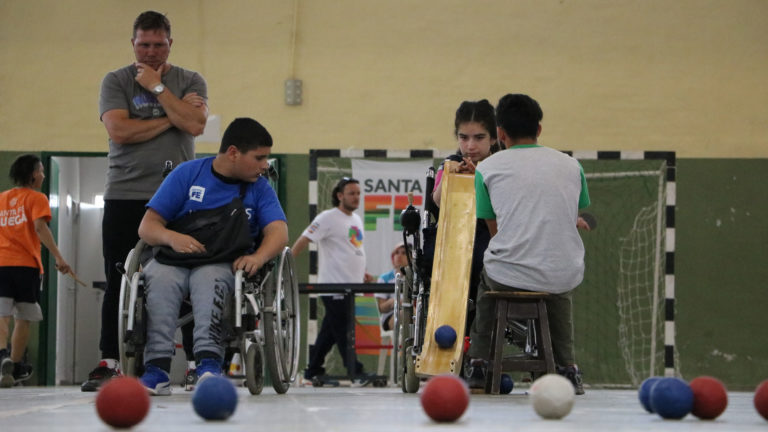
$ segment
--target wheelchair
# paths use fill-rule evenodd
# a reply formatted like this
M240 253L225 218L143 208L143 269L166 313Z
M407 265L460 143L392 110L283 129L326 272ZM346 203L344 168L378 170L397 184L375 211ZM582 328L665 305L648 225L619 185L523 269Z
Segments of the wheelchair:
M300 334L300 320L298 286L294 261L289 247L285 247L279 256L263 267L253 277L247 277L241 269L235 273L234 295L226 302L223 342L228 353L239 353L244 360L245 384L252 395L259 395L263 389L265 370L269 372L273 388L279 394L284 394L295 380L298 369ZM124 264L118 266L122 276L119 301L118 329L120 341L120 361L126 373L131 376L139 375L143 367L143 355L146 342L147 321L142 264L151 259L151 248L141 240L128 255ZM193 318L191 312L177 320L177 328L190 322Z
M406 246L406 254L408 258L408 265L397 274L395 280L393 345L396 349L395 364L395 378L404 393L417 393L421 378L415 374L415 363L423 345L430 290L431 266L431 256L425 256L420 233L422 222L420 211L412 205L412 198L408 205L401 213L400 220L403 231L403 242ZM436 215L438 211L428 192L426 201L423 228L425 235L431 230L436 230ZM427 173L426 191L434 190L434 168L430 167Z
M403 231L403 242L407 247L408 265L397 274L395 280L393 345L396 349L395 364L395 378L404 393L418 393L421 377L416 374L416 358L421 354L424 343L431 283L432 261L434 254L434 235L437 229L438 208L428 192L426 196L423 221L420 211L410 203L401 213L400 220ZM511 322L505 330L505 336L508 345L514 345L526 357L534 358L539 356L540 336L536 332L533 320ZM427 172L426 191L434 190L434 168L430 167ZM543 374L531 371L531 376L534 380Z

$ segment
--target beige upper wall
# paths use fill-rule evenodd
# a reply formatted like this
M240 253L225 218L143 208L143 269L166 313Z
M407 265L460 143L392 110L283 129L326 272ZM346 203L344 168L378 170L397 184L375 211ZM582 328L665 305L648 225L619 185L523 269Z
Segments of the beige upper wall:
M311 148L453 148L453 114L461 100L487 98L494 104L506 92L525 92L539 100L545 113L541 143L562 149L676 150L679 157L768 157L768 1L762 0L411 0L299 0L295 50L291 48L294 1L210 1L0 0L0 149L9 150L106 151L106 135L97 113L98 89L104 73L134 61L130 43L132 20L143 10L154 9L167 13L172 23L173 44L170 62L201 72L209 83L210 111L221 116L223 128L236 116L251 116L263 122L276 138L276 153L305 153ZM284 105L282 82L292 74L304 81L304 104L298 108ZM216 151L214 143L199 146L197 151Z

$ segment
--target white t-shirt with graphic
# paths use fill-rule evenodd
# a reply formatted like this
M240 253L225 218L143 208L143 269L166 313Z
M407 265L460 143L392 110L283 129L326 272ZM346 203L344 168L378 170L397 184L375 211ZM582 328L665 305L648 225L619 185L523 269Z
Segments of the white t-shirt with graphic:
M318 283L363 283L364 279L366 262L363 246L363 222L356 213L347 214L336 207L319 213L302 235L318 245Z

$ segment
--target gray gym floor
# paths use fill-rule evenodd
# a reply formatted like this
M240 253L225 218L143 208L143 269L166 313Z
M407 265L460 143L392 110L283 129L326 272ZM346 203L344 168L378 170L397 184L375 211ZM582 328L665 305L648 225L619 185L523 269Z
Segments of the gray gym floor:
M717 431L768 430L768 423L754 410L751 393L730 392L728 409L715 421L701 421L690 415L680 421L665 420L645 412L640 405L635 390L603 390L587 389L587 395L577 397L573 412L563 420L542 420L535 414L524 388L514 390L512 394L500 396L472 395L468 410L455 424L436 424L422 412L418 394L404 394L397 388L353 388L347 387L327 388L293 387L283 396L266 387L261 395L253 396L244 388L239 389L239 404L234 415L225 422L205 422L194 413L190 402L191 394L176 386L171 397L152 397L150 413L134 430L139 431L237 431L292 432L314 431L331 432L450 430L495 431L583 431L588 430L611 431ZM95 394L83 393L76 387L17 387L0 390L0 431L65 431L110 430L96 415L94 405Z

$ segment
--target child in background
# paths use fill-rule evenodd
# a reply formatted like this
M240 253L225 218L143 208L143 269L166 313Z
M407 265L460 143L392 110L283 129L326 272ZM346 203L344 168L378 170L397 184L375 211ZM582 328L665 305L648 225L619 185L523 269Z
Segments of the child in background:
M375 295L377 302L380 315L380 325L384 331L393 330L394 320L394 293L376 293ZM401 268L407 266L407 252L404 244L400 242L393 250L391 254L392 270L379 276L377 283L394 283L396 274L399 273Z
M18 156L10 168L10 178L17 187L0 193L0 348L0 387L10 387L31 377L32 367L22 361L28 342L31 322L43 320L42 312L38 303L43 270L41 255L41 242L55 258L56 269L65 274L72 273L71 269L62 256L47 225L52 217L47 197L39 191L45 177L43 165L39 157L31 154ZM14 327L11 353L7 348L10 320L14 316Z

